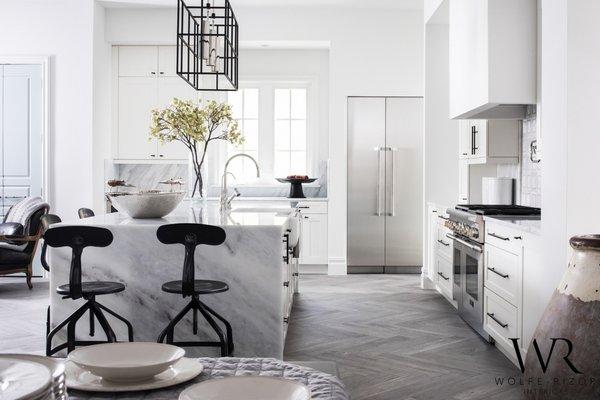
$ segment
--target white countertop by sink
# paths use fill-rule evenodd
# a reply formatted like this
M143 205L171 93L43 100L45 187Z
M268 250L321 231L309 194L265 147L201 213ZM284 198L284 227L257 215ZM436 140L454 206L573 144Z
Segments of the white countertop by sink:
M537 235L541 234L541 216L486 216L483 218L491 223L497 223L519 230Z
M267 200L249 201L237 199L232 202L232 211L225 213L221 213L218 201L209 200L205 209L191 206L188 200L184 200L175 210L163 218L133 219L121 213L111 213L99 215L93 217L64 222L65 225L125 226L154 226L175 223L199 223L222 226L285 226L294 206L291 202Z

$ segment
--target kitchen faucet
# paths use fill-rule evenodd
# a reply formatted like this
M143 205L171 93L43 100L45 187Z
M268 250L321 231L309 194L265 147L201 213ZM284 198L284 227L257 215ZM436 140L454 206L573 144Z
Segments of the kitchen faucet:
M234 190L234 194L228 197L227 176L229 174L227 170L230 162L234 159L238 157L246 157L253 161L254 165L255 164L257 175L255 176L260 177L260 172L259 167L257 162L254 158L247 154L243 153L238 153L229 158L225 164L221 184L220 207L222 211L231 209L231 202L237 197L241 194L236 190Z

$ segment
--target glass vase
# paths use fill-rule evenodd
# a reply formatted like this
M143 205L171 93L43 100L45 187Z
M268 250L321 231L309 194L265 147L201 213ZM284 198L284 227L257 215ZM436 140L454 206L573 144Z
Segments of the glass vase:
M206 206L208 182L207 177L206 158L203 164L199 168L199 172L194 162L190 159L188 166L189 166L188 179L188 195L190 199L190 202L193 207L203 207Z

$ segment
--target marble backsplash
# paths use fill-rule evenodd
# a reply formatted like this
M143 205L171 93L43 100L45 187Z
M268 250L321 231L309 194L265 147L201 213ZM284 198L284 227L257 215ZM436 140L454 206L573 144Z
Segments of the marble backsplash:
M183 164L114 164L107 161L105 168L105 181L112 179L122 179L135 186L137 190L169 189L163 185L158 184L159 181L166 180L172 178L181 178L186 182L188 175L188 166ZM237 188L243 197L286 197L289 193L289 185L274 182L274 185L250 185L232 186ZM327 162L323 161L318 164L318 171L317 175L318 179L314 184L304 185L303 191L306 197L318 197L322 198L327 197ZM218 197L220 194L220 188L214 184L208 186L208 197Z

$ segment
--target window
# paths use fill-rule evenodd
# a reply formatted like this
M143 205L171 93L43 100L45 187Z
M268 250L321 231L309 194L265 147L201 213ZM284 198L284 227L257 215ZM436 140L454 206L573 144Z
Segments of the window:
M234 146L228 143L228 158L238 153L245 153L253 157L259 162L259 150L258 146L259 138L259 105L258 100L260 91L256 88L245 88L234 92L229 92L228 101L232 107L232 113L245 137L245 142L240 146ZM255 179L256 175L256 171L252 161L245 158L241 158L232 163L228 170L241 182Z
M227 158L242 152L250 155L258 161L260 168L260 183L277 185L275 177L285 177L292 174L310 174L311 169L308 145L312 130L309 123L310 112L315 106L311 101L312 85L308 82L275 82L261 81L242 83L240 90L228 93L228 101L231 105L233 116L237 120L246 140L242 146L235 147L228 144L226 154ZM249 184L256 181L256 173L254 165L249 159L240 158L230 164L229 171L235 175L237 184Z
M301 174L303 175L307 173L306 163L307 157L306 151L307 135L307 97L305 88L299 88L295 89L275 89L274 94L274 116L275 120L274 131L274 166L273 173L275 177L285 177L291 174Z

